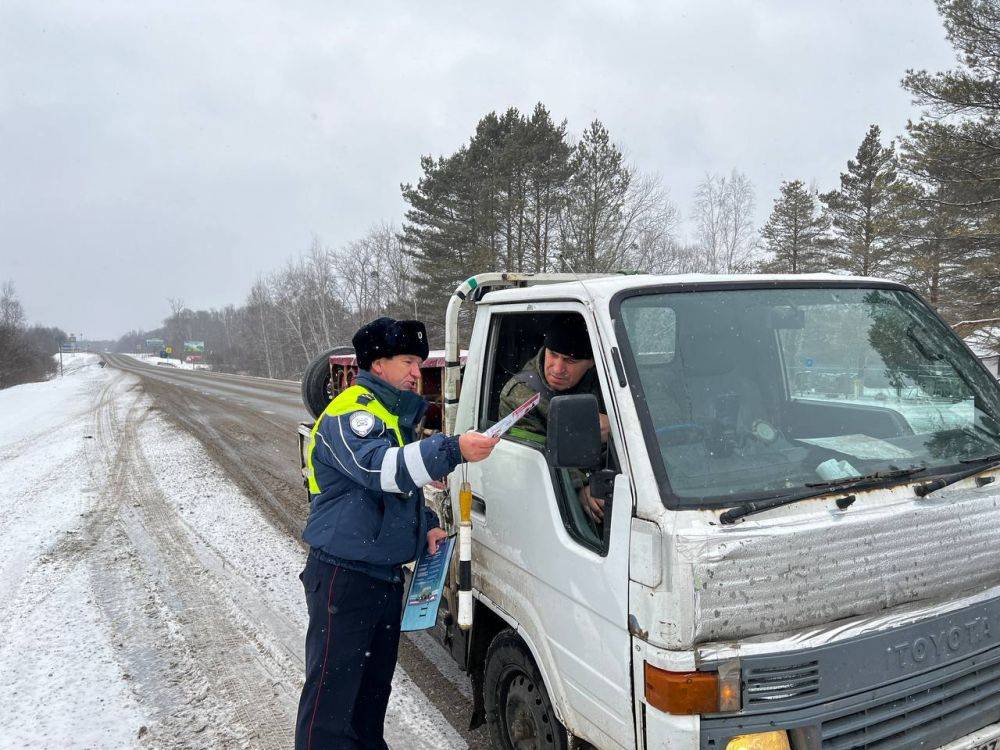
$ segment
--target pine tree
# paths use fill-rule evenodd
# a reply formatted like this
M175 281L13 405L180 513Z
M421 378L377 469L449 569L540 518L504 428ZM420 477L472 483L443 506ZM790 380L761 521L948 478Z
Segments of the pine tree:
M899 278L922 294L935 309L950 319L959 319L966 304L963 299L965 287L970 281L967 277L970 258L962 238L962 225L952 211L943 204L945 187L907 183L902 195L905 203L900 215L902 235L899 269Z
M525 157L526 123L516 108L510 108L502 115L490 113L481 119L468 146L469 161L475 170L477 181L469 187L479 196L480 211L476 223L476 233L489 248L499 268L518 271L525 239L526 161Z
M416 185L402 184L403 197L408 204L402 235L408 252L413 256L413 292L423 301L422 312L432 330L443 317L444 305L457 284L473 273L492 270L543 271L549 266L559 216L565 206L572 148L566 141L566 123L556 126L544 106L538 104L529 120L513 107L500 115L492 111L481 119L468 143L449 157L421 159L422 176Z
M610 270L607 266L608 258L617 257L627 210L627 199L633 175L625 163L621 150L613 143L607 130L603 124L595 119L584 133L571 159L572 176L569 183L567 208L561 223L561 261L565 267L581 273Z
M567 185L572 172L570 161L573 149L567 140L565 119L558 126L552 121L550 113L542 104L538 102L527 125L529 155L527 181L527 213L530 235L530 262L524 270L542 272L547 271L558 241L558 221L567 204Z
M829 229L829 220L818 210L815 195L807 189L801 180L782 182L780 197L775 200L771 215L761 231L761 238L765 249L772 256L760 265L760 271L767 273L806 273L826 270L825 250L828 245L826 235Z
M1000 3L996 0L936 0L949 40L959 53L960 67L945 72L909 71L902 83L925 109L920 121L908 124L906 167L924 189L921 204L934 208L949 227L945 241L949 247L962 250L951 254L960 257L958 278L949 293L953 295L948 306L955 316L966 318L996 317L1000 312L1000 73Z
M830 262L833 268L862 276L885 276L894 273L900 250L900 189L897 164L893 144L884 147L880 141L880 129L875 125L871 125L857 152L855 159L847 162L847 171L840 175L840 188L820 196L828 212L836 240L830 254Z
M441 321L448 297L462 279L479 270L489 270L496 263L492 229L493 211L490 198L482 189L482 180L473 163L467 146L452 155L435 160L428 156L421 159L422 176L415 187L405 183L402 187L403 197L411 207L406 211L402 234L407 250L414 260L413 292L425 302L422 308L433 340L441 327L434 324Z

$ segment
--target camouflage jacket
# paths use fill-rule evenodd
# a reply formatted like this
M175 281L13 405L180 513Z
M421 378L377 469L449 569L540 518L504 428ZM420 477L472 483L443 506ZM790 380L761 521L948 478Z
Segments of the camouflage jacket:
M548 387L543 375L544 367L544 347L526 363L521 371L508 380L501 391L498 417L502 419L536 393L541 393L540 403L520 420L511 431L511 436L544 443L547 430L547 421L550 399L556 395L570 395L592 393L598 400L600 413L605 412L598 379L594 369L590 369L576 386L564 391L554 391ZM586 473L571 468L570 473L574 487L579 488L586 484Z

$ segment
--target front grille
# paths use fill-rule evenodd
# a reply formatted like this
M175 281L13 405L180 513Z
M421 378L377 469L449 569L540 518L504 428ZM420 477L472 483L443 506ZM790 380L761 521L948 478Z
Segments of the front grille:
M994 663L956 675L943 682L877 703L859 711L824 721L821 726L822 748L832 750L856 749L887 750L936 747L967 734L975 729L1000 721L1000 663Z
M818 693L820 677L818 662L814 660L792 665L783 665L779 667L760 667L748 669L745 675L744 694L744 705L748 707L763 707L777 701L806 697Z

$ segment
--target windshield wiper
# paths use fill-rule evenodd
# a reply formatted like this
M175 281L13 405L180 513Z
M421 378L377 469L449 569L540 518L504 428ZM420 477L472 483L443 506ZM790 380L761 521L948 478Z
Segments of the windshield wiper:
M946 475L914 487L915 494L920 497L924 497L932 492L983 472L1000 466L1000 454L992 454L986 456L961 460L960 463L975 465L972 468Z
M913 466L905 469L895 469L884 472L876 472L866 475L816 483L806 484L807 490L756 501L747 502L723 512L720 516L720 524L731 524L740 519L750 515L837 491L861 490L876 487L894 479L913 476L927 470L922 466Z

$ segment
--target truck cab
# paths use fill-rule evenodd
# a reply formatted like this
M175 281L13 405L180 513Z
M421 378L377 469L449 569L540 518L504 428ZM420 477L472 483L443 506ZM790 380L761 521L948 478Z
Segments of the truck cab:
M994 480L1000 455L1000 390L995 379L920 297L900 283L838 276L671 276L544 277L495 274L471 279L456 292L456 305L473 300L476 312L459 399L449 404L458 383L445 384L446 430L485 430L497 421L503 385L541 350L546 327L556 316L579 315L588 328L601 395L594 408L607 415L611 430L595 464L570 468L559 456L573 437L592 442L595 425L563 422L538 441L507 433L489 459L463 469L472 488L472 626L459 628L456 560L436 632L474 682L477 721L487 720L496 748L856 748L994 748L1000 735L1000 491ZM604 503L603 523L587 515L569 475L583 471ZM458 524L460 471L445 490L430 490L449 526Z

